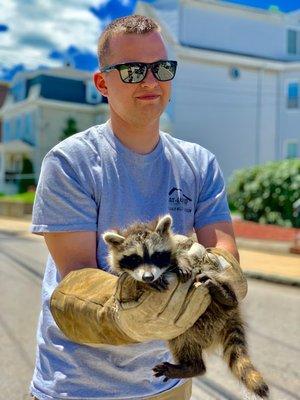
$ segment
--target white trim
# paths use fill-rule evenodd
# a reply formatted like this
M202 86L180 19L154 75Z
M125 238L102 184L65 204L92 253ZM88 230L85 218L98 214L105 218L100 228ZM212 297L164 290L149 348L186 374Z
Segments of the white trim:
M108 104L104 103L103 103L96 105L79 104L77 103L66 102L60 101L62 102L51 100L40 99L36 102L40 106L59 109L64 110L77 111L81 111L92 114L96 112L96 113L99 112L104 111L108 108Z
M271 71L276 72L282 72L295 71L300 72L300 62L289 63L285 63L280 61L276 61L268 60L261 58L254 58L244 55L246 56L235 54L230 54L223 52L218 52L211 50L207 50L195 48L190 48L186 46L178 44L174 48L176 54L179 58L195 60L195 61L219 64L224 65L229 65L233 64L242 67L252 69L257 69L257 68Z
M95 105L91 105L78 103L59 101L40 98L36 99L27 99L27 100L11 104L9 106L3 107L0 111L0 117L6 117L10 118L20 114L18 113L34 109L41 106L44 107L54 108L63 110L80 111L92 114L96 112L100 112L107 109L108 105L105 103Z
M0 151L11 154L26 153L33 153L34 151L34 146L32 146L20 140L11 140L13 141L4 142L0 143Z
M222 12L226 11L231 13L247 15L251 17L265 20L268 19L273 19L278 22L284 22L286 17L285 13L281 12L276 12L257 8L244 5L236 4L224 1L214 0L180 0L180 4L184 6L187 5L194 7L198 7L211 9L215 8L216 9L221 9Z
M93 75L93 72L89 72L69 67L65 67L63 68L51 68L43 70L29 71L21 71L17 73L14 77L11 82L11 86L13 86L21 79L27 79L25 80L31 79L40 75L44 75L54 77L67 78L69 79L80 80L80 81L88 79L92 79Z
M224 65L231 65L233 64L240 67L250 68L254 69L261 68L275 72L283 70L281 63L259 59L255 59L245 56L224 53L220 52L216 52L209 50L189 48L178 44L175 48L176 53L179 58L195 60L195 61L211 63L219 64ZM299 71L300 69L300 62L299 64Z

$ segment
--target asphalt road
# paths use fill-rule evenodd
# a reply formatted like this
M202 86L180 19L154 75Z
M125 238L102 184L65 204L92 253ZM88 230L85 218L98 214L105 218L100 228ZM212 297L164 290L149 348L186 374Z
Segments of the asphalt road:
M1 351L0 388L0 400L21 400L25 399L34 364L35 352L35 332L40 306L40 289L47 252L42 240L11 236L0 233L0 347ZM291 287L259 281L249 280L249 291L243 306L244 314L248 324L248 332L250 352L255 365L260 369L271 388L271 399L278 400L285 400L300 399L300 292L298 288ZM194 379L193 392L193 400L251 400L255 398L247 393L229 373L225 364L216 353L207 357L207 374L201 378Z

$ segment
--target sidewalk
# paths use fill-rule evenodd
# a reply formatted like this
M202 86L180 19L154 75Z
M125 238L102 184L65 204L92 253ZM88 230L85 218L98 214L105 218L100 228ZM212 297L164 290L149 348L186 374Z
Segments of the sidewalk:
M291 285L300 286L300 255L289 254L289 248L291 243L274 242L265 240L257 240L237 238L240 255L240 260L241 266L247 276L254 278ZM17 236L28 237L42 241L42 236L34 235L29 232L29 228L31 220L30 217L22 219L8 218L0 216L0 232Z

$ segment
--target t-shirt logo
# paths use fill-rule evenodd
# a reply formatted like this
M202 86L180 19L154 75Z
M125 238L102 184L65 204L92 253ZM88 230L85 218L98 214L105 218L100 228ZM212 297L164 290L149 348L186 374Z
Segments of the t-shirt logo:
M189 212L189 214L192 210L191 205L192 199L183 193L183 190L179 188L174 187L168 192L169 198L169 210L172 211L182 211Z

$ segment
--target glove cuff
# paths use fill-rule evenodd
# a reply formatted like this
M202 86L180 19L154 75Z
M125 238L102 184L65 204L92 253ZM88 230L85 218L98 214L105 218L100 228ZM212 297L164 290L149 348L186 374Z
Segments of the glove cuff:
M80 344L97 345L101 344L122 345L136 342L122 331L119 326L117 320L117 309L114 296L117 284L117 277L99 269L93 268L83 268L83 269L72 271L63 279L54 291L50 300L50 309L53 317L60 330L71 340Z

